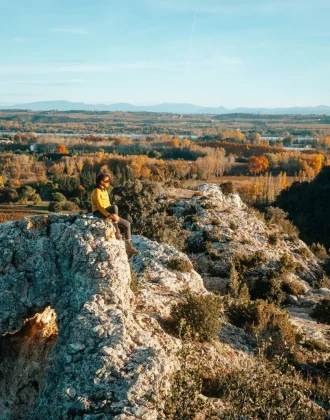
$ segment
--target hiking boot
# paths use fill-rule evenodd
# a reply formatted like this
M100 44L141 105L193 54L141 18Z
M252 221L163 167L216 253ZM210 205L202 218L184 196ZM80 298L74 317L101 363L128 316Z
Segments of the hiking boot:
M126 240L125 243L126 241L126 250L127 254L136 255L140 254L139 253L139 251L138 251L132 247L132 244L130 240Z

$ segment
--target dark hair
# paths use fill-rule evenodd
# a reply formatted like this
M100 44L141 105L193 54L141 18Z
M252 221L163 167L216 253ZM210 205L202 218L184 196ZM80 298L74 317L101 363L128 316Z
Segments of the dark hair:
M104 178L109 178L111 181L111 175L107 173L101 173L97 175L96 180L96 187L99 187L101 182Z

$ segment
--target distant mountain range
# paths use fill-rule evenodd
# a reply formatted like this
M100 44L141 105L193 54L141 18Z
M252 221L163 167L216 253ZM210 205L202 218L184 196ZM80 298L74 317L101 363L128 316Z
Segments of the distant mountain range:
M283 114L297 114L306 115L310 114L325 115L330 115L330 107L323 105L315 107L271 108L242 108L228 109L222 106L216 107L205 107L187 104L164 103L152 106L137 106L126 103L117 103L109 105L101 104L88 104L77 102L73 102L61 100L62 101L50 101L27 103L19 104L11 106L2 106L0 109L20 110L25 109L35 111L50 111L54 110L61 111L110 111L133 112L149 112L162 113L185 114L225 114L240 113L276 115Z

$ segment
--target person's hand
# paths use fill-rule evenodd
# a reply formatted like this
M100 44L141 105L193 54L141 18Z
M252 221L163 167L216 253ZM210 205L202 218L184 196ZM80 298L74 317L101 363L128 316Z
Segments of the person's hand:
M118 222L119 220L119 216L116 214L111 215L109 216L113 221Z

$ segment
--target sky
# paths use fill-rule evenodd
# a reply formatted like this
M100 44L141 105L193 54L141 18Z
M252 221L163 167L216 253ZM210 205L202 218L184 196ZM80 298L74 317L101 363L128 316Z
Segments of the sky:
M120 102L128 102L135 105L152 105L165 102L228 107L277 107L330 105L330 0L324 0L76 0L0 0L0 105L52 100L67 100L77 102L110 104Z

